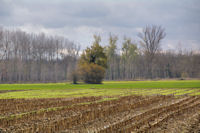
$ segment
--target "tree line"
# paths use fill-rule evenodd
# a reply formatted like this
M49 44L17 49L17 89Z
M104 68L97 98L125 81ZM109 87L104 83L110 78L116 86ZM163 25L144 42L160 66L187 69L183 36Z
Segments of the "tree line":
M80 46L62 37L52 36L48 36L42 33L37 35L38 34L29 34L24 32L20 30L15 30L13 31L2 28L0 28L0 82L3 83L26 82L58 82L68 80L70 77L71 70L73 69L76 64L80 47Z
M110 35L109 40L109 44L106 48L108 59L108 67L106 73L106 80L121 80L144 79L167 78L200 78L200 53L196 53L193 51L182 51L181 48L178 52L172 51L163 51L161 48L161 44L162 39L166 36L165 30L161 26L157 26L153 25L154 26L148 26L144 27L142 32L138 34L140 41L138 44L133 42L130 38L124 38L122 45L122 49L118 50L116 43L118 39L117 36Z
M200 78L200 54L192 51L188 52L178 51L180 52L166 51L161 50L161 42L165 35L165 30L159 26L146 26L138 36L140 38L140 42L133 42L131 38L125 37L120 49L117 46L118 37L114 35L109 35L108 45L104 47L100 46L101 40L101 36L94 36L94 42L92 46L81 52L80 51L80 46L63 37L45 35L44 33L38 34L32 34L24 32L20 30L8 30L0 27L0 83L31 82L60 82L76 78L74 72L76 72L77 65L85 58L85 62L94 63L88 67L92 70L96 70L97 66L94 65L96 61L101 63L106 68L105 71L102 69L95 73L101 72L106 74L103 76L105 80L126 80L143 79L166 78ZM92 60L94 54L92 50L95 45L101 49L99 54L105 53L106 60L98 59ZM84 53L90 53L88 58ZM83 66L82 73L86 71ZM88 76L88 73L83 73Z

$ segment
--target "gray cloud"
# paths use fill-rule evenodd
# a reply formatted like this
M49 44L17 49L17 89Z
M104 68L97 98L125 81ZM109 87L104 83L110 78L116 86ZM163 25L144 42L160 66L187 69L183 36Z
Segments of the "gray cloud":
M9 7L5 1L0 1L0 16L3 17L1 16L6 16L10 14L9 9Z
M91 44L92 38L92 34L96 33L102 35L103 39L103 43L107 43L106 40L109 33L111 32L123 38L124 35L129 36L137 40L137 34L143 26L154 24L161 25L166 29L167 35L163 43L163 48L171 48L167 46L172 46L172 43L176 43L180 41L190 43L192 47L196 46L200 48L200 40L199 36L200 32L200 0L184 0L180 1L170 0L153 0L149 1L143 0L72 0L56 0L52 1L44 0L36 0L32 1L22 0L17 0L13 1L9 0L0 0L0 25L8 27L15 27L20 28L29 32L45 32L48 34L54 34L63 35L76 42L79 42L84 47Z
M12 10L12 6L10 5L8 1L4 0L0 0L0 26L2 23L2 25L8 22L10 17L11 17Z

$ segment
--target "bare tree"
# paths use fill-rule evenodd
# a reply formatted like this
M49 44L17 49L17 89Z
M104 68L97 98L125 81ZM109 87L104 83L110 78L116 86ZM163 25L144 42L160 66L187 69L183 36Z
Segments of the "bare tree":
M160 26L153 25L151 26L146 26L143 30L138 36L139 36L141 40L140 43L143 49L143 51L146 57L147 69L147 76L150 78L152 78L152 66L153 60L155 56L155 54L159 51L161 44L161 40L166 36L165 29L164 29Z

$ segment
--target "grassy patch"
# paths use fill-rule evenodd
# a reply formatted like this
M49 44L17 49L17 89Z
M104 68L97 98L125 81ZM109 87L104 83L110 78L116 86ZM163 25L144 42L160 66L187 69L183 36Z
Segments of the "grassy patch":
M188 93L197 94L199 95L199 92L195 93L197 91L195 90L200 90L200 80L162 80L160 81L106 81L102 83L104 84L85 84L81 83L81 84L74 85L70 83L60 83L26 84L1 84L0 87L0 91L7 90L25 90L23 91L15 91L11 92L7 91L6 93L0 93L0 99L13 98L46 98L67 97L71 97L94 96L105 96L122 95L120 96L127 95L133 95L131 94L143 95L164 94L164 95L173 94L181 95L185 93Z

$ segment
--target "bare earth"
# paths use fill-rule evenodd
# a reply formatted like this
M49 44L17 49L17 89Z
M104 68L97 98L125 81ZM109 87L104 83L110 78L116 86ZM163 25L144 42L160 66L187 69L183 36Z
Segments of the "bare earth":
M200 133L200 96L183 96L179 97L169 96L125 96L117 99L105 101L102 99L106 97L89 97L65 99L64 98L48 99L0 99L0 132L17 133L32 133L39 132L51 133L56 132L61 133L79 133L96 132L100 133L123 132L141 132L178 133Z

